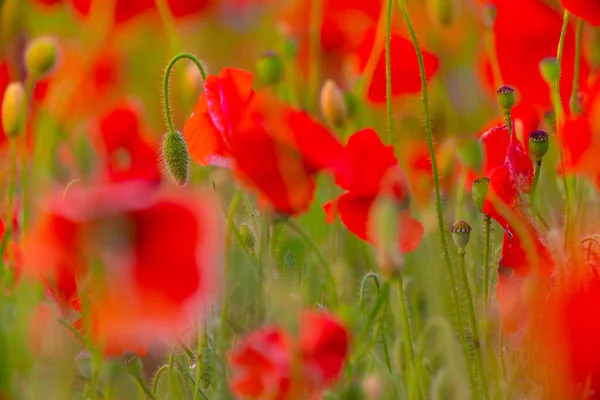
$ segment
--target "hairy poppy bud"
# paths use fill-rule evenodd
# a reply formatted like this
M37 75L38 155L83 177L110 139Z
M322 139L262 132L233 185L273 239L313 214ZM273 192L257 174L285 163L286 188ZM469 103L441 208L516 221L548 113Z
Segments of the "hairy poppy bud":
M498 98L498 102L502 109L506 111L511 109L514 105L515 101L515 96L514 91L511 87L507 86L503 86L497 90L497 94Z
M134 377L138 378L143 376L143 368L142 363L140 357L136 353L130 352L125 352L123 355L122 360L128 372Z
M203 341L201 353L201 362L200 381L204 389L208 389L213 381L215 367L214 354L212 347L210 345L207 336Z
M484 24L487 29L492 29L496 20L497 12L496 8L494 4L490 2L486 3L483 9L483 20Z
M487 194L489 188L490 180L489 178L481 178L473 181L472 191L472 195L473 201L475 205L480 212L483 212L483 208L484 204Z
M23 85L19 82L11 82L5 89L1 112L2 120L2 127L6 135L10 137L15 137L19 132L19 123L24 95Z
M260 81L267 85L275 85L282 81L284 70L284 66L283 62L279 56L274 52L266 52L262 57L258 59L256 66L258 76Z
M483 161L483 152L481 144L478 140L463 140L458 143L458 155L460 160L462 164L476 171L478 171L482 167Z
M552 85L560 79L561 68L556 57L548 57L539 62L539 68L542 76L548 85Z
M51 72L56 64L58 52L55 40L49 37L40 37L30 42L25 52L25 65L30 76L37 79Z
M162 150L164 161L169 172L175 183L181 186L185 185L189 177L189 155L186 141L180 133L176 131L172 131L165 135Z
M345 99L344 95L335 82L331 80L327 80L323 85L320 96L320 103L322 115L324 116L330 126L334 128L342 128L346 122L348 116Z
M529 133L529 146L531 153L539 159L543 157L547 152L549 148L549 134L544 131L539 130Z
M472 230L471 226L465 221L461 220L452 225L451 230L453 239L456 246L460 249L464 249L468 244L470 237L470 233Z
M443 27L449 27L452 23L454 19L455 11L455 7L454 0L428 0L427 5L430 18L435 25Z
M240 231L241 237L244 243L243 244L247 249L252 250L255 248L255 237L250 228L247 224L242 224L240 227Z

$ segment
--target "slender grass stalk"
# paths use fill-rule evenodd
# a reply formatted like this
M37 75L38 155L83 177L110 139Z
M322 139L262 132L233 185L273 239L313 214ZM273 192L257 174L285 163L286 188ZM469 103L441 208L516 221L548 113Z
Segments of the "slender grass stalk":
M322 0L310 0L310 13L309 48L309 69L308 96L307 107L310 108L315 102L319 88L319 84L321 77L321 31L323 7Z
M422 92L422 97L425 120L425 124L428 146L431 160L435 191L438 228L444 256L446 272L450 280L452 297L455 304L459 305L459 298L453 269L449 253L444 224L437 163L433 141L431 122L429 112L429 105L428 94L424 63L423 57L410 16L406 7L405 0L397 0L402 13L415 49L420 71ZM477 384L475 374L471 365L469 353L464 330L462 311L457 307L457 323L466 364L470 379L471 389L475 395Z
M134 376L135 381L142 390L145 395L152 400L156 400L156 398L144 380L141 376Z
M535 207L536 197L535 197L537 185L541 171L542 160L543 159L538 157L536 160L535 164L534 177L531 190L530 195L532 206L534 209Z
M34 88L35 86L35 81L28 77L25 84L24 104L23 104L20 118L21 128L21 134L18 136L22 138L21 161L21 182L22 204L22 217L21 226L23 230L26 230L29 224L30 207L29 192L29 172L27 154L27 149L26 126L28 114L28 110L30 106Z
M395 153L396 153L396 141L393 126L392 103L392 91L391 68L391 34L392 8L393 0L387 0L386 11L386 24L385 47L385 62L386 84L386 100L387 122L387 126L390 144L392 145Z
M581 18L577 20L576 33L576 44L574 65L574 69L572 89L570 106L572 114L578 114L580 110L578 98L579 81L580 73L581 56L583 33L584 22Z
M419 393L419 398L422 400L423 396L420 385L421 381L419 372L420 370L416 363L413 345L413 335L408 312L407 301L404 289L404 283L401 274L398 274L397 279L397 284L399 300L400 310L402 335L406 354L410 367L413 378L417 383L417 389ZM407 373L407 387L409 387L409 378ZM409 394L409 398L411 398L410 393Z
M484 237L483 260L483 286L482 290L483 304L483 308L484 312L487 312L489 299L489 282L490 278L489 267L490 240L490 231L491 219L488 214L483 213L482 216L484 228Z
M159 12L160 17L167 33L170 44L171 49L175 52L180 50L182 46L181 41L178 35L175 22L172 14L168 4L166 0L155 0L155 4Z
M201 362L202 347L205 339L206 340L205 333L205 328L201 329L200 330L198 326L198 333L197 338L198 342L197 346L196 365L196 374L195 379L193 396L193 400L198 400L199 398L200 383L202 366L197 362Z
M17 164L17 147L16 138L13 137L9 139L9 182L7 190L8 194L6 216L6 224L7 230L6 235L10 235L10 237L14 238L13 225L14 201L16 186ZM0 288L4 294L5 285L9 285L10 268L15 268L15 255L13 251L13 246L8 245L8 251L9 255L10 267L5 264L5 268L2 272L2 278L0 282Z

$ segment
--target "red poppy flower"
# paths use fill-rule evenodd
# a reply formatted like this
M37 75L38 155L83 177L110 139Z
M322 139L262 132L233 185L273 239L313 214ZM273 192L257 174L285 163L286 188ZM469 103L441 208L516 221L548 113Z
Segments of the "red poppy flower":
M563 7L573 14L585 20L591 24L595 26L600 26L600 3L596 1L584 0L560 0Z
M128 0L126 1L115 1L114 20L115 23L126 23L139 15L149 11L156 11L155 0ZM184 17L202 12L209 4L211 0L167 0L167 4L171 11L172 15L176 18ZM92 0L71 0L72 5L80 15L87 17L91 11Z
M315 189L314 174L326 169L342 174L347 167L341 143L323 126L311 118L307 113L292 108L277 101L267 92L255 93L252 89L252 75L244 71L225 67L219 76L208 76L205 85L205 92L200 98L192 115L184 127L184 134L190 154L199 164L229 166L240 182L259 192L263 199L272 204L277 211L292 215L308 209Z
M2 102L4 97L4 93L7 87L11 81L8 65L4 60L0 60L0 92L2 96ZM0 146L6 141L6 136L3 127L3 125L0 120ZM1 106L1 101L0 104Z
M65 311L80 309L78 298L84 297L89 301L91 323L94 337L106 344L106 353L119 353L127 349L136 349L148 339L169 340L193 323L193 319L205 301L214 294L216 282L214 264L218 247L218 226L214 218L214 210L207 200L175 194L163 194L139 184L128 183L84 189L73 187L66 198L61 195L47 203L46 209L29 235L25 250L25 271L44 280L55 298Z
M512 86L518 90L523 101L547 109L551 108L550 91L539 70L539 62L548 57L556 57L558 44L563 22L563 16L540 0L492 0L496 7L497 13L494 25L495 45L501 76L503 84ZM561 97L566 108L569 104L568 99L571 93L573 79L575 50L575 37L573 28L569 25L565 39L561 72ZM588 61L582 56L579 87L585 91L589 68ZM491 69L488 62L486 78L491 81Z
M290 389L292 378L291 340L285 332L277 327L258 331L244 338L238 345L231 355L230 362L233 374L233 378L230 384L233 392L239 396L255 399L285 399Z
M231 353L230 362L233 374L231 385L232 391L239 396L255 399L275 399L280 400L302 398L312 398L333 384L338 378L348 353L349 336L345 327L331 315L306 310L300 317L298 337L294 340L281 328L268 328L260 330L244 338ZM291 368L296 359L298 363L295 369Z
M408 199L408 191L405 177L399 168L391 146L384 146L376 132L371 129L366 129L353 134L350 138L345 148L352 173L336 177L337 184L348 191L336 199L324 205L328 223L332 221L339 215L343 223L350 231L363 240L375 241L375 233L368 230L369 215L378 196L385 191L395 200L401 209L398 213L399 232L398 245L400 251L407 252L415 250L420 243L423 233L423 226L411 217L409 212L405 205Z
M143 124L140 117L140 112L132 102L124 102L99 118L99 146L106 165L105 175L107 180L115 183L134 180L156 183L160 182L161 178L157 163L157 148L146 139L143 134Z

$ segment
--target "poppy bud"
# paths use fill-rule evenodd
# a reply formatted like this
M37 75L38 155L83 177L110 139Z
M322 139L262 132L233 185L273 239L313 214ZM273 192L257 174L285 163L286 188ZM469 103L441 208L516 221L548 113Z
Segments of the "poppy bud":
M252 250L255 248L255 237L250 228L247 224L242 224L240 227L240 231L241 237L243 241L243 244L247 249Z
M274 52L266 52L263 56L259 58L256 65L257 73L260 81L267 85L277 85L283 79L284 66L283 62L279 56Z
M1 112L2 120L2 127L6 135L10 137L15 137L19 132L19 122L21 114L21 111L24 95L23 85L19 82L11 82L5 89Z
M464 249L468 244L470 237L470 233L472 230L471 226L465 221L461 220L452 225L451 230L453 239L456 246L460 249Z
M324 116L330 126L334 128L342 128L344 125L348 117L345 96L333 80L327 80L323 85L320 96L320 103L322 115Z
M136 353L130 352L125 352L123 355L122 360L127 370L132 376L137 378L143 376L143 368L142 363L140 357Z
M496 19L497 13L496 6L492 3L486 3L483 9L483 21L486 28L491 30L493 27Z
M428 0L427 5L430 18L435 25L443 27L449 27L452 23L454 19L455 11L455 7L454 0Z
M82 350L75 358L75 362L77 369L79 373L83 378L87 380L91 379L92 375L92 355L86 350Z
M560 79L560 74L561 70L560 66L556 57L548 57L539 62L539 68L542 76L548 85L552 85Z
M181 186L185 185L189 177L189 155L186 141L180 133L176 131L172 131L165 135L162 150L164 161L169 172L175 183Z
M30 42L25 52L25 65L30 76L37 79L51 72L56 64L58 52L55 40L49 37L40 37Z
M549 148L549 134L544 131L539 130L529 133L529 147L533 155L540 159L546 154Z
M497 92L498 102L502 109L506 111L510 110L514 106L515 100L515 96L514 91L511 87L507 86L502 86Z
M213 349L210 346L206 337L203 341L201 355L201 362L200 381L204 389L208 389L212 382L214 375L215 366Z
M484 204L487 194L490 182L490 178L480 178L473 181L472 191L472 195L473 201L475 205L480 212L483 212L483 208Z
M483 152L481 144L478 140L463 140L458 143L458 155L460 160L462 164L476 171L480 170L482 166L483 162Z

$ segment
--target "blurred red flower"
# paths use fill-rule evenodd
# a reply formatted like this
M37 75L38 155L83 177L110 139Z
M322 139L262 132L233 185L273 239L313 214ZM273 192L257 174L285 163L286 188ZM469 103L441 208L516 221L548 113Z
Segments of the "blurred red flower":
M325 389L331 386L338 378L348 353L349 334L344 326L333 316L323 313L311 311L306 311L300 315L298 338L294 340L280 328L273 328L260 330L244 338L232 352L230 358L230 364L233 371L231 386L235 394L251 399L273 399L282 400L317 396Z
M522 101L547 109L551 109L551 102L550 91L539 70L539 62L548 57L556 57L558 44L563 22L563 15L557 12L541 0L490 0L496 6L497 14L493 28L495 39L495 47L502 80L502 84L511 86L518 90ZM568 98L571 94L574 70L575 46L575 36L573 27L569 25L565 37L561 70L561 80L560 91L565 107L569 106ZM585 91L589 70L589 66L586 58L582 56L581 65L579 87ZM487 59L487 80L492 82L491 69Z
M241 183L255 190L279 212L292 215L305 211L311 203L315 187L314 175L321 170L332 170L342 174L346 169L343 147L330 131L303 111L294 109L274 99L269 92L255 93L252 89L252 75L245 71L225 67L219 76L210 75L205 82L205 90L184 128L184 134L190 154L201 165L228 166Z
M132 101L123 101L105 114L100 117L98 121L99 136L98 141L98 148L105 164L104 176L107 181L116 183L126 181L142 181L150 183L160 183L161 175L157 163L157 146L147 139L144 130L144 126L139 108Z
M600 2L596 1L584 0L560 0L563 7L573 14L585 20L591 24L595 26L600 26Z
M24 271L45 281L51 293L65 312L81 310L81 298L88 301L93 336L101 343L105 343L105 351L109 354L130 350L139 350L140 343L146 343L149 339L170 340L191 325L204 303L216 291L217 279L215 265L219 247L219 229L211 203L208 199L180 194L167 194L158 192L140 184L127 183L89 188L72 187L64 199L62 194L48 201L44 211L29 234L25 249Z
M0 91L1 95L0 104L1 105L4 98L4 93L7 87L11 81L8 64L4 60L0 60ZM0 119L0 147L6 140L6 136Z
M378 196L383 193L391 196L398 205L398 219L399 229L398 246L400 251L405 252L413 251L419 246L423 233L423 226L417 221L411 217L407 205L409 195L405 177L399 168L392 147L383 145L377 133L370 128L354 133L349 139L345 149L351 168L352 173L338 176L336 180L339 186L348 191L336 199L325 204L324 209L326 213L328 222L332 222L339 215L345 226L360 239L376 242L376 232L369 232L368 225L369 215Z

